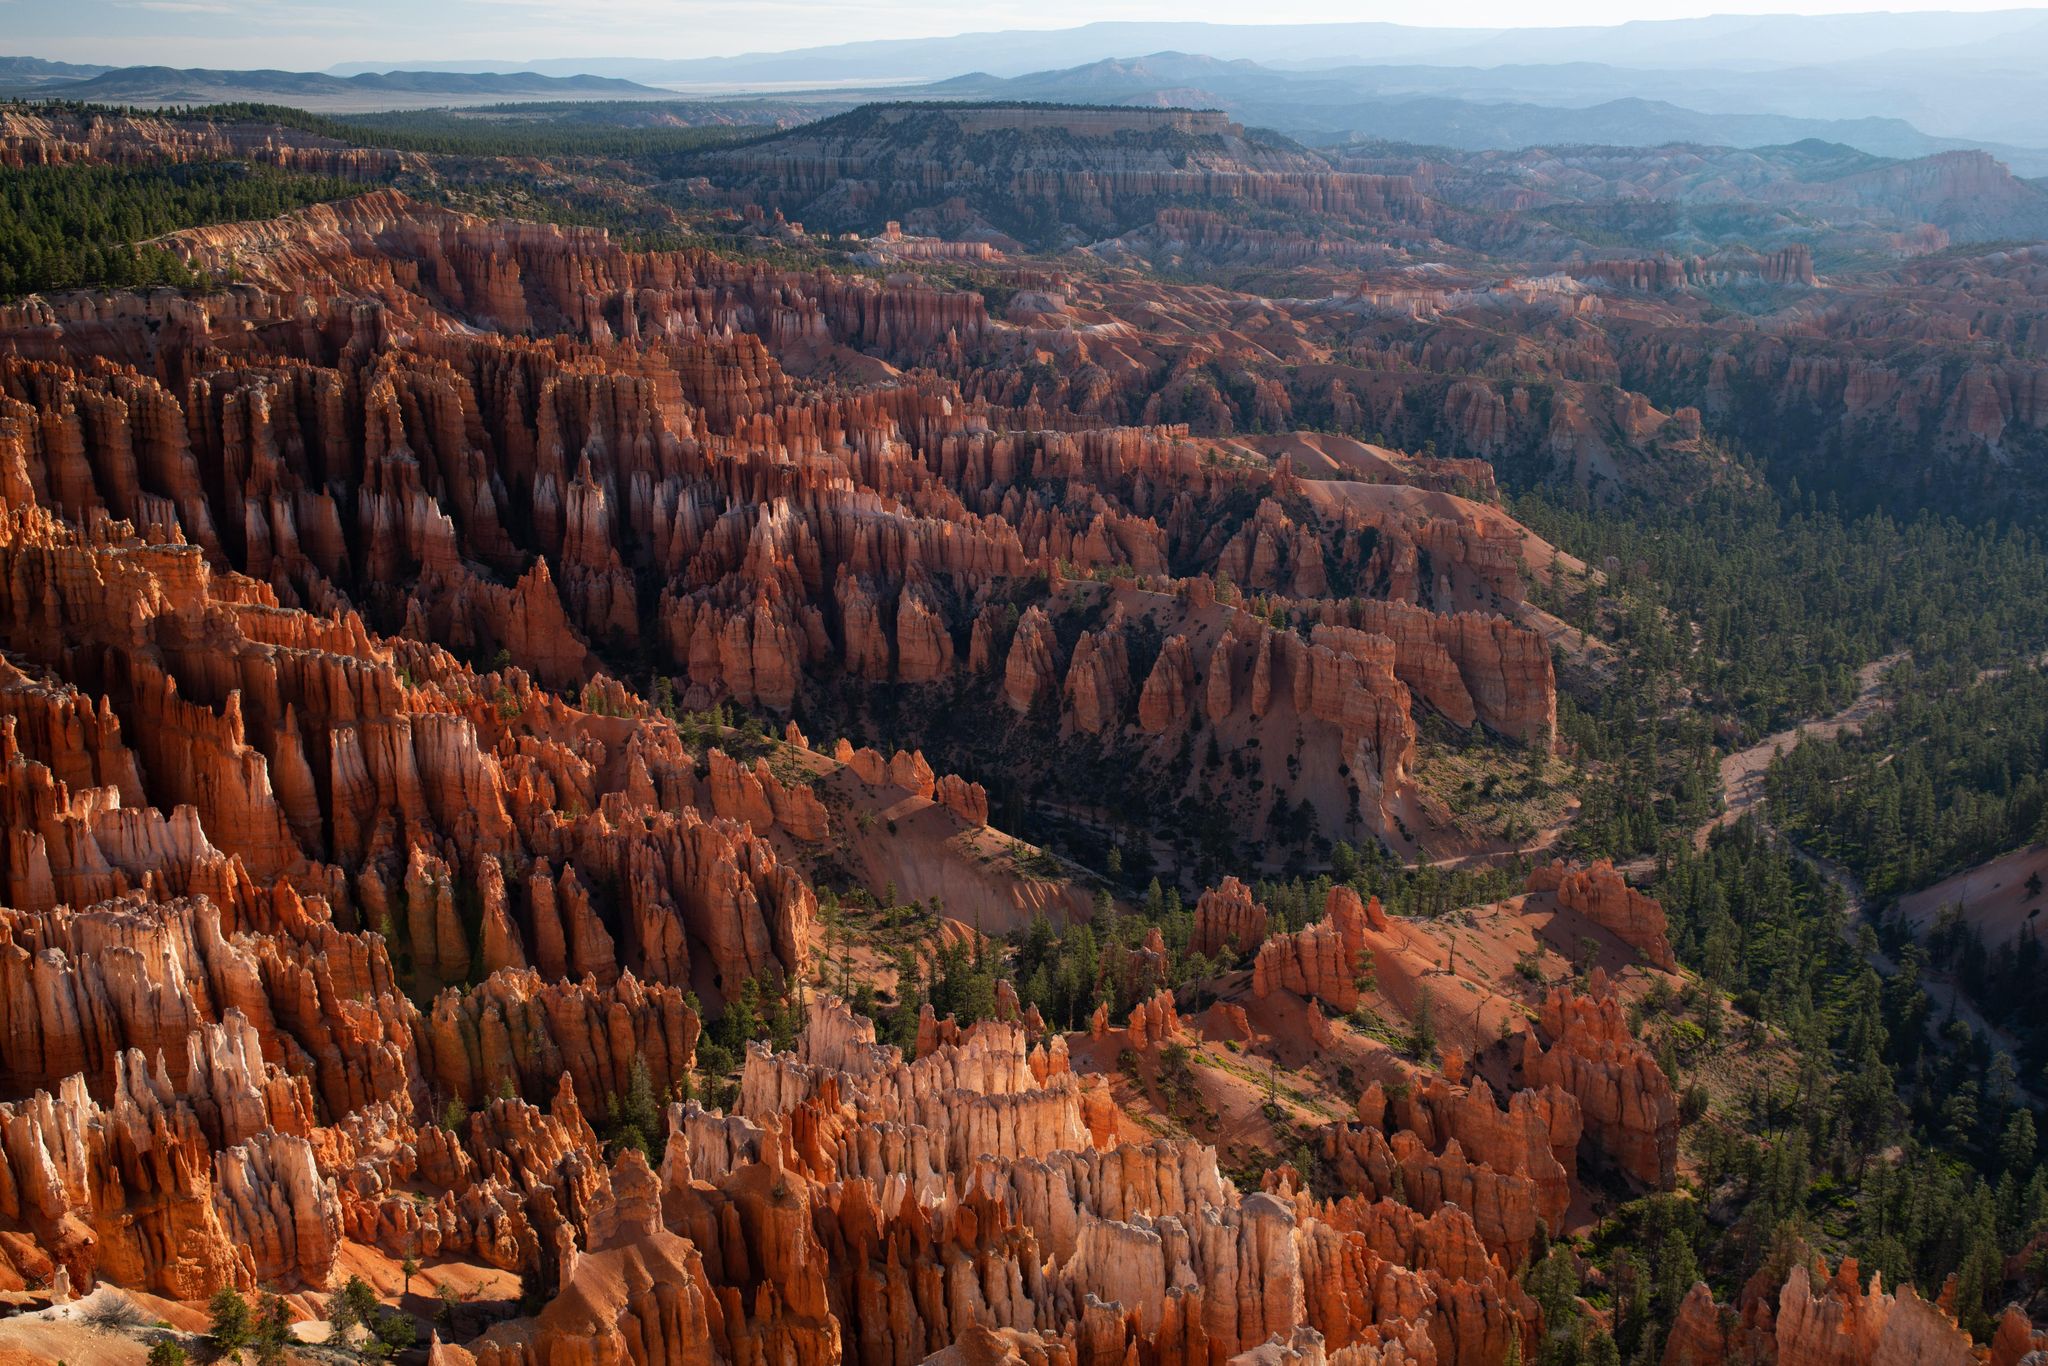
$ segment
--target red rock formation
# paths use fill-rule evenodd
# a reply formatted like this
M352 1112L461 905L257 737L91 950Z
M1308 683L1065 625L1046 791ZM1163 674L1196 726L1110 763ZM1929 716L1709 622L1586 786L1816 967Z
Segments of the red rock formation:
M1163 990L1134 1007L1126 1028L1131 1047L1141 1051L1170 1041L1180 1033L1181 1027L1171 992Z
M1323 1132L1324 1151L1347 1187L1387 1195L1401 1194L1420 1212L1455 1206L1469 1215L1480 1241L1512 1264L1524 1258L1540 1225L1559 1227L1573 1199L1574 1151L1580 1134L1580 1111L1572 1097L1548 1089L1517 1091L1504 1111L1483 1079L1461 1088L1438 1078L1389 1108L1383 1089L1375 1082L1359 1100L1359 1123L1332 1125Z
M1665 1366L1717 1366L1721 1363L1755 1359L1789 1366L1873 1363L1882 1366L1965 1366L1985 1359L1985 1352L1974 1344L1944 1305L1929 1303L1908 1286L1889 1293L1874 1273L1866 1286L1854 1258L1845 1258L1832 1276L1822 1260L1794 1265L1772 1303L1763 1299L1739 1319L1717 1308L1703 1283L1688 1294L1666 1346ZM2031 1346L2025 1316L2009 1309L1988 1355L1993 1362L2017 1361ZM1753 1283L1743 1298L1770 1296L1772 1287Z
M1559 860L1532 870L1525 885L1528 892L1554 892L1559 905L1584 915L1642 953L1649 962L1667 972L1677 972L1677 962L1668 942L1665 912L1658 902L1632 889L1608 860L1598 860L1586 868L1571 868Z
M982 827L988 824L989 812L987 792L981 784L969 782L957 775L947 774L936 779L933 796L969 826Z
M780 826L798 840L815 843L827 839L831 821L822 801L810 785L800 780L786 784L775 776L766 758L757 759L751 769L745 768L715 747L708 752L711 808L721 817L748 823L761 833Z
M1192 693L1195 675L1190 644L1185 636L1174 636L1165 642L1140 695L1138 710L1139 723L1147 733L1159 734L1176 728L1185 722L1192 705Z
M1337 1012L1350 1012L1360 1001L1358 982L1368 951L1366 939L1368 929L1384 929L1387 922L1376 898L1365 905L1351 888L1340 883L1329 891L1323 919L1297 932L1266 939L1258 951L1253 970L1253 992L1260 998L1281 990L1321 1001Z
M1128 660L1120 620L1113 620L1099 631L1084 631L1077 642L1067 675L1064 692L1066 706L1076 728L1085 733L1099 736L1111 734L1118 728L1130 683Z
M1035 605L1023 615L1010 648L1004 676L1003 697L1013 711L1026 714L1040 699L1057 693L1058 677L1051 626L1044 612Z
M933 682L947 677L952 668L953 640L944 620L919 591L907 588L898 601L896 625L897 677L905 683Z
M2032 1353L2048 1351L2048 1330L2035 1330L2026 1313L2016 1305L2008 1304L2000 1317L1991 1347L1991 1366L2017 1366Z
M514 1270L551 1294L548 1307L475 1343L475 1360L1202 1362L1249 1359L1493 1363L1539 1339L1511 1269L1569 1207L1581 1130L1644 1184L1672 1181L1670 1089L1604 994L1552 997L1506 1102L1454 1065L1321 1136L1347 1199L1235 1189L1200 1142L1126 1143L1113 1092L1011 995L970 1029L932 1016L908 1060L819 994L795 1052L749 1047L733 1114L674 1104L656 1174L597 1138L619 1095L695 1087L696 993L715 1007L747 980L806 981L817 927L805 866L852 838L824 808L854 777L946 834L988 821L988 792L916 750L782 748L748 763L705 741L710 706L853 715L883 686L1065 724L1059 742L1159 763L1207 727L1277 808L1315 796L1326 829L1392 832L1417 757L1417 707L1532 747L1555 740L1556 678L1524 582L1551 574L1551 549L1500 513L1489 466L1280 428L1292 420L1499 455L1563 456L1588 479L1710 459L1721 431L1895 431L1945 455L2013 449L2048 425L2048 383L2026 354L2040 265L2026 252L1901 265L1896 319L1813 270L1809 251L1570 261L1568 272L1488 280L1459 170L1362 171L1255 145L1213 113L1013 110L929 114L974 138L1050 127L1100 163L956 162L932 218L969 214L977 187L1138 238L1099 248L1343 266L1353 277L1326 298L1264 298L1108 271L1031 276L999 323L978 293L689 252L627 252L598 231L485 221L380 192L273 220L180 233L170 244L202 270L237 269L233 290L41 297L0 308L0 649L0 1280L107 1280L195 1299L221 1284L321 1286L348 1240ZM0 113L0 165L246 159L349 178L437 168L276 128L58 111ZM1339 887L1317 926L1268 939L1264 911L1230 879L1197 906L1194 947L1212 957L1254 952L1253 994L1299 994L1311 1043L1335 1048L1384 913ZM1771 1324L1784 1359L1948 1359L1957 1335L1939 1307L1855 1281L1789 1281ZM1986 220L2017 214L2000 173L1957 157L1784 194L1894 218L1966 190ZM794 156L731 148L722 177L866 213L893 175L821 145ZM1532 882L1669 967L1660 912L1601 865ZM1122 1037L1139 1051L1182 1038L1159 939L1106 959L1139 1000ZM1738 280L1813 302L1796 327L1707 328L1689 292ZM1287 231L1155 202L1184 191L1271 207L1302 223ZM1426 287L1361 220L1454 245ZM1683 1352L1748 1351L1694 1295L1672 1340ZM1247 1041L1294 1007L1220 1004L1204 1031ZM1624 175L1584 149L1544 154L1603 187ZM1289 742L1322 772L1298 785L1281 775ZM895 164L908 185L940 163L923 152ZM604 673L659 676L646 702ZM2009 1319L1993 1360L2033 1346Z
M1253 901L1250 891L1237 878L1228 876L1216 887L1204 892L1197 902L1190 951L1212 959L1253 952L1265 941L1268 920L1266 908Z
M0 1107L0 1145L6 1149L8 1180L0 1191L0 1216L23 1222L80 1289L99 1279L155 1290L175 1298L200 1299L223 1284L286 1283L324 1286L338 1248L340 1228L333 1184L320 1176L305 1138L266 1127L207 1158L210 1142L226 1143L233 1129L204 1130L200 1116L159 1069L153 1075L140 1052L124 1053L111 1106L99 1108L75 1073L56 1096L42 1090L26 1101ZM286 1112L278 1116L303 1125L305 1114Z
M1666 1339L1663 1360L1664 1366L1723 1366L1729 1359L1728 1325L1723 1322L1723 1313L1704 1282L1696 1282L1682 1302Z
M1544 998L1538 1026L1550 1042L1545 1047L1531 1031L1522 1035L1520 1068L1531 1085L1551 1085L1577 1098L1583 1110L1586 1134L1631 1178L1654 1189L1669 1189L1676 1180L1678 1112L1670 1081L1647 1049L1630 1034L1622 1005L1601 970L1596 968L1587 996L1578 995L1567 986L1557 987Z

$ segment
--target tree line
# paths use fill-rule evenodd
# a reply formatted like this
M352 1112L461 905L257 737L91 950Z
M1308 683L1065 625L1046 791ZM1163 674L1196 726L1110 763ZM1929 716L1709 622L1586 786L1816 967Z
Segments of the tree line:
M206 282L175 253L153 241L169 232L216 223L270 217L290 210L362 193L359 182L232 161L214 161L135 167L76 164L0 170L0 296L78 288L196 287Z

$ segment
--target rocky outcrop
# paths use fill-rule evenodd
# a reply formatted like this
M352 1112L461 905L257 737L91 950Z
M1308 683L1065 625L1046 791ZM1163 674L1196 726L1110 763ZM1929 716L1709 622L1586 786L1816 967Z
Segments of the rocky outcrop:
M1549 1043L1539 1043L1535 1032L1522 1033L1520 1070L1530 1085L1554 1087L1577 1098L1583 1113L1586 1136L1634 1180L1653 1189L1670 1189L1676 1180L1678 1116L1670 1081L1647 1048L1631 1035L1622 1004L1600 969L1595 968L1588 995L1579 995L1566 985L1554 989L1543 999L1537 1027Z
M830 817L814 788L800 777L787 784L776 776L766 758L756 759L751 769L745 768L716 748L708 752L711 807L718 815L736 821L745 821L762 833L779 827L801 842L822 843L830 835Z
M1160 734L1176 728L1184 723L1191 709L1195 672L1190 644L1185 636L1173 636L1165 642L1140 695L1138 710L1139 725L1148 733Z
M1083 632L1077 641L1064 686L1066 709L1076 730L1100 737L1114 732L1120 724L1130 685L1128 658L1120 621L1114 621L1099 630Z
M1000 205L1033 204L1052 222L1083 226L1091 240L1150 223L1160 203L1243 201L1295 212L1310 208L1360 219L1428 223L1435 208L1409 177L1330 172L1326 163L1246 137L1244 130L1213 111L970 108L937 110L892 104L831 121L754 149L724 151L707 160L707 175L740 202L755 202L834 229L868 228L857 207L881 185L892 186L890 209L909 222L924 214L1001 214ZM971 313L952 322L963 336L985 324ZM848 175L871 188L849 196ZM1066 155L1048 159L1048 139Z
M1213 960L1252 953L1264 942L1267 933L1268 915L1266 909L1254 901L1250 890L1234 877L1227 877L1216 887L1205 891L1197 901L1190 950Z
M304 1092L245 1057L233 1063L226 1052L208 1054L195 1042L210 1089L200 1106L134 1049L122 1054L111 1105L101 1108L74 1073L56 1094L40 1091L26 1101L0 1106L0 1139L9 1179L0 1188L0 1216L25 1224L77 1288L102 1280L151 1289L174 1298L201 1299L223 1285L325 1285L340 1244L340 1214L333 1182L321 1175L306 1137L263 1126L229 1146L239 1123L255 1123L253 1109L238 1118L222 1111L221 1101L235 1099L231 1069L268 1087L287 1125L305 1127ZM237 1014L230 1023L236 1037L219 1048L247 1047L246 1022Z
M1266 939L1259 949L1253 967L1253 992L1260 998L1282 990L1319 1001L1341 1014L1355 1008L1360 1001L1359 979L1368 954L1368 930L1385 930L1387 922L1377 899L1363 903L1353 889L1340 883L1329 891L1323 919L1299 931Z
M1043 1119L1060 1110L1077 1119L1093 1104L1063 1068L1039 1066L1016 1027L988 1021L961 1032L930 1021L934 1043L909 1064L834 1001L813 997L807 1029L794 1055L750 1051L739 1117L720 1118L682 1105L663 1165L666 1221L706 1249L705 1272L715 1286L740 1275L737 1247L758 1275L786 1264L794 1288L815 1264L845 1352L944 1350L969 1330L963 1312L997 1332L1035 1333L1058 1304L1082 1305L1080 1354L1091 1361L1141 1348L1179 1359L1183 1353L1235 1355L1303 1324L1345 1347L1401 1340L1442 1360L1495 1360L1535 1322L1529 1306L1458 1207L1426 1215L1385 1201L1321 1204L1297 1192L1239 1194L1216 1170L1214 1151L1186 1141L1104 1144L1093 1125L1045 1127ZM1132 1014L1129 1044L1147 1050L1176 1030L1170 999L1161 995ZM814 1321L769 1302L742 1298L736 1312L771 1333ZM972 1167L975 1196L956 1206L954 1179ZM932 1277L939 1294L907 1295L912 1274Z
M1040 699L1056 695L1059 675L1055 659L1055 645L1049 618L1035 605L1023 615L1011 644L1004 672L1003 697L1013 711L1027 714Z
M933 795L936 801L951 811L966 824L973 827L985 827L989 820L988 796L984 787L953 774L945 774L936 779Z
M1558 1228L1573 1200L1581 1111L1573 1098L1549 1088L1515 1092L1504 1110L1483 1079L1461 1087L1439 1077L1390 1103L1380 1083L1372 1083L1358 1102L1358 1122L1328 1126L1323 1133L1324 1153L1347 1186L1389 1198L1399 1196L1424 1214L1452 1206L1468 1216L1480 1242L1511 1264L1524 1260L1540 1228Z
M341 1244L341 1217L333 1181L319 1172L312 1146L302 1137L266 1132L214 1156L215 1203L234 1247L247 1259L257 1284L295 1283L311 1287L326 1286Z
M1668 940L1666 917L1660 903L1632 889L1608 860L1598 860L1584 868L1573 868L1558 860L1531 870L1525 885L1527 891L1553 893L1559 906L1581 913L1641 953L1653 965L1667 972L1677 972L1677 963Z
M1664 1366L1723 1366L1730 1358L1729 1330L1733 1325L1723 1320L1729 1318L1715 1302L1710 1288L1703 1282L1696 1282L1682 1301L1666 1339L1663 1359Z
M1774 1362L1784 1366L1879 1363L1883 1366L1961 1366L1984 1359L1985 1354L1959 1326L1945 1304L1929 1303L1908 1286L1888 1292L1875 1272L1866 1285L1855 1259L1846 1257L1832 1275L1818 1257L1811 1264L1795 1263L1780 1287L1755 1281L1745 1291L1741 1314L1720 1310L1704 1284L1695 1285L1684 1301L1665 1348L1664 1366L1713 1366L1747 1360ZM2017 1362L2033 1345L2024 1314L2008 1308L1988 1355L1993 1362Z

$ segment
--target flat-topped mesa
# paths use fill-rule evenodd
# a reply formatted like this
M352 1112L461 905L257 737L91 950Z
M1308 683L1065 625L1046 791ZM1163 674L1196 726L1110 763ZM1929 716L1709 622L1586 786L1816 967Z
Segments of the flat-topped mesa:
M1676 257L1662 252L1648 257L1598 257L1566 266L1573 278L1606 283L1619 288L1650 292L1670 292L1703 286L1718 287L1743 280L1813 288L1820 284L1813 267L1811 246L1804 243L1794 243L1767 253L1743 247L1729 247L1705 256Z
M1676 1099L1670 1082L1651 1052L1629 1032L1625 1011L1603 969L1595 967L1586 996L1560 985L1544 997L1537 1026L1549 1044L1538 1043L1537 1031L1523 1031L1519 1064L1522 1077L1531 1086L1553 1086L1577 1098L1583 1111L1586 1135L1632 1179L1654 1190L1670 1190L1676 1182L1678 1122Z
M1167 199L1246 200L1288 210L1421 222L1435 212L1409 176L1333 172L1326 161L1245 129L1215 111L994 105L881 104L864 107L751 146L713 152L701 162L708 179L735 202L756 202L835 227L873 229L881 220L867 206L886 185L888 209L910 220L999 215L999 204L1042 204L1049 223L1075 223L1111 232L1150 223L1159 203ZM856 179L866 193L846 193Z
M1560 859L1531 870L1524 889L1533 893L1552 893L1561 907L1581 913L1641 953L1651 964L1667 972L1677 972L1677 961L1668 941L1666 916L1660 903L1631 888L1609 860L1601 859L1586 867L1573 868Z
M242 159L297 171L370 182L419 159L388 150L351 147L337 140L272 123L158 118L140 114L113 115L104 111L14 106L0 111L0 167L52 166L74 164L152 165L161 163Z
M1002 105L998 106L964 106L952 112L952 119L963 132L1051 130L1079 137L1112 137L1126 133L1172 132L1188 135L1243 135L1243 128L1219 110L1071 107L1036 107L1029 105ZM883 122L899 122L917 110L917 106L890 106L879 111Z

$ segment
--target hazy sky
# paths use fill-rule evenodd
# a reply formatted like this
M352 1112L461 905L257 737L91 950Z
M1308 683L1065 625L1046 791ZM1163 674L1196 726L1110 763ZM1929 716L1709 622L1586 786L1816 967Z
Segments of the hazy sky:
M1540 9L1524 0L1456 0L1430 9L1390 0L1268 0L1252 8L1240 0L983 0L971 5L888 0L883 3L810 0L0 0L0 54L119 64L316 69L346 61L386 61L420 65L431 61L591 56L689 57L767 51L871 38L926 36L1017 28L1056 28L1109 19L1289 22L1378 20L1435 25L1504 26L1595 24L1722 13L1862 12L1874 9L1991 10L2015 8L1998 0L1883 6L1864 0L1742 0L1697 4L1674 0L1555 0Z

